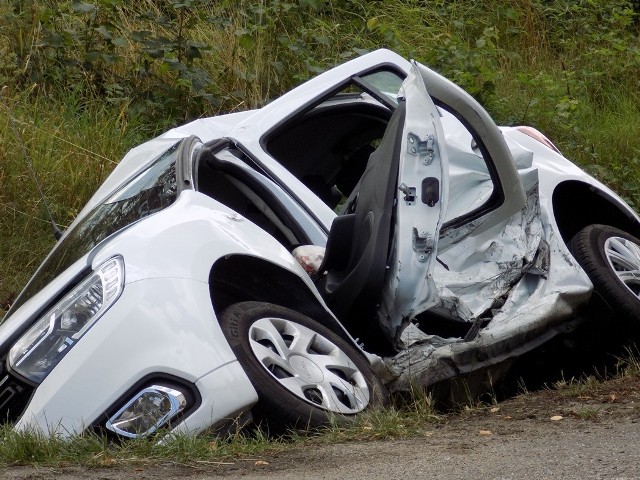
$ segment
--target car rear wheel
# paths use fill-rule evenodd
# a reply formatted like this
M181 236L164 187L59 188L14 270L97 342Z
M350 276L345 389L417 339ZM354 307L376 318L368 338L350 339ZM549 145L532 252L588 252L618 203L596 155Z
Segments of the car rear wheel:
M578 232L570 243L570 248L574 256L588 275L594 285L594 289L615 313L615 318L620 320L620 325L632 329L634 333L640 332L640 240L632 235L616 228L604 225L590 225Z
M283 433L289 428L316 428L327 424L332 420L340 422L350 421L357 414L373 406L383 404L386 399L383 387L373 372L369 363L356 348L338 335L310 318L292 310L273 304L257 302L242 302L227 308L220 316L221 327L230 345L258 393L259 400L253 411L257 421L266 420L271 433Z

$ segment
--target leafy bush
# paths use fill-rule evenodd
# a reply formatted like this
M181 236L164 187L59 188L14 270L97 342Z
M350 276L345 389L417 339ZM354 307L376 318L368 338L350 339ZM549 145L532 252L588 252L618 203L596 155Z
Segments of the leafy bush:
M314 0L249 2L181 0L126 2L122 0L62 1L42 0L17 0L0 8L3 35L0 50L8 50L4 65L0 63L0 74L21 91L36 83L48 94L56 95L62 92L75 92L86 98L97 99L120 105L127 114L163 128L205 114L257 106L335 62L351 39L348 34L336 42L342 33L338 19L345 13L338 7L352 2L338 2L334 5Z
M0 153L0 224L3 230L0 239L0 311L25 281L52 241L41 201L25 162L20 141L26 147L59 223L66 225L126 150L142 140L172 126L197 117L257 107L318 72L364 51L386 47L425 63L461 85L481 101L501 124L530 124L544 131L565 153L624 195L636 208L640 207L640 148L636 133L640 128L640 67L639 2L622 0L489 0L481 3L462 0L237 0L134 0L8 0L0 4L0 138L4 147ZM10 129L11 121L18 124L22 140Z
M4 29L11 33L5 37L11 39L17 62L13 80L18 88L24 89L35 83L41 85L48 94L72 92L86 98L97 98L127 107L132 115L144 115L157 122L172 123L206 107L216 99L204 90L210 83L209 75L202 67L202 56L208 46L191 38L193 28L204 17L200 8L206 3L198 0L169 0L158 7L152 1L130 3L123 0L101 0L92 2L46 1L21 0L4 7Z

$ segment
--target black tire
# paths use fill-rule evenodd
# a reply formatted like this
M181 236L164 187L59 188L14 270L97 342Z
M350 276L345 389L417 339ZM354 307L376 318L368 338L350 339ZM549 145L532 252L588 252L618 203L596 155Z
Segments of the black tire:
M373 372L369 363L355 347L335 333L312 319L292 310L273 304L258 302L244 302L230 306L220 316L221 329L257 392L259 399L252 412L257 423L265 420L270 434L281 434L292 428L317 428L328 424L332 421L349 422L359 413L371 407L384 404L387 398L384 388Z
M631 274L632 270L640 274L640 240L632 235L611 226L597 225L589 225L577 233L571 241L569 246L572 253L589 277L594 285L594 289L609 306L612 310L619 327L636 334L640 331L640 276Z

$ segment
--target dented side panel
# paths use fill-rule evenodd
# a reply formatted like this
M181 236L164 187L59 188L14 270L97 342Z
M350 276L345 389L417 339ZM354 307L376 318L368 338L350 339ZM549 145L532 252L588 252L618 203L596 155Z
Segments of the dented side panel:
M396 264L390 283L394 293L402 302L395 301L393 309L404 303L410 306L387 316L389 330L400 349L399 354L384 360L387 383L394 389L403 389L418 384L425 386L463 374L504 363L544 343L557 334L575 327L569 320L579 306L588 302L592 289L591 282L570 254L556 230L549 200L552 194L541 189L540 171L536 168L534 153L511 139L506 139L481 106L457 87L420 64L420 70L431 96L452 110L452 114L444 113L442 121L446 128L445 142L449 163L442 175L450 185L441 209L450 225L433 243L434 249L428 259L433 265L423 278L410 278L427 290L403 288L397 278L404 278L407 270L401 260ZM408 320L425 311L467 325L465 337L443 338L425 333ZM398 252L416 246L416 241L408 239L399 227L396 239ZM409 300L408 293L415 294L412 304ZM489 210L482 210L485 205L492 205ZM497 205L490 203L501 197Z
M383 374L392 390L405 389L417 384L427 387L437 382L482 369L503 364L543 344L558 334L573 329L576 325L570 321L577 308L588 301L592 290L592 283L568 251L561 237L553 227L551 206L541 194L537 169L527 160L526 150L520 149L520 178L527 192L525 208L490 229L475 229L477 222L447 233L441 239L438 254L439 262L434 273L437 288L436 305L430 310L471 324L486 325L467 338L444 338L424 333L412 325L403 332L404 349L394 357L385 359L386 370Z

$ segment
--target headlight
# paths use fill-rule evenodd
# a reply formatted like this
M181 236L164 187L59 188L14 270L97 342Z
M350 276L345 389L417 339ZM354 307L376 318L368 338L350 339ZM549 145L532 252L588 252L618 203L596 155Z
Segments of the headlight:
M37 383L41 382L86 332L107 310L120 296L124 283L124 265L122 257L113 257L101 265L88 277L39 319L16 343L9 352L9 365L12 370L25 378Z

